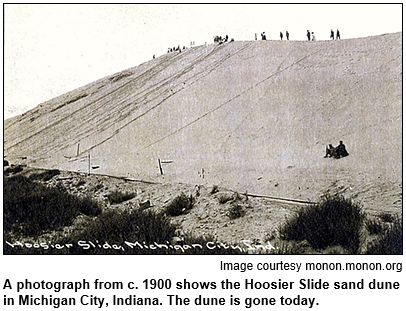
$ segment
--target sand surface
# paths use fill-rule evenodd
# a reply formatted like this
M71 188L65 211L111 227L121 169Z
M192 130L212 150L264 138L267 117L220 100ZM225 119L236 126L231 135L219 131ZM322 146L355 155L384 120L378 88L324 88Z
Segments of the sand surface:
M315 201L325 193L338 193L355 199L372 214L384 211L400 214L402 205L402 33L336 41L302 42L259 41L231 42L191 48L181 53L169 53L135 67L99 80L44 103L25 113L5 121L5 157L12 163L23 163L33 167L52 168L86 173L90 167L92 174L105 174L154 181L167 184L205 185L208 189L214 184L237 191L303 200ZM336 145L343 139L350 156L338 160L324 157L326 143ZM249 222L260 228L268 216L276 223L285 216L282 212L269 215L265 211L254 209ZM170 162L162 164L164 175L159 174L158 159ZM210 213L201 204L201 214Z

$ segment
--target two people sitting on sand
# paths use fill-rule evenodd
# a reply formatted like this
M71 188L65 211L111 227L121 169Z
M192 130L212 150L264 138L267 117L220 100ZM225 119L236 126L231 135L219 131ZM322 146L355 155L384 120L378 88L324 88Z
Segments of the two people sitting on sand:
M340 141L338 146L337 147L333 147L331 143L327 146L326 147L326 153L325 158L328 157L332 157L337 159L348 156L349 154L347 151L345 146L342 141Z

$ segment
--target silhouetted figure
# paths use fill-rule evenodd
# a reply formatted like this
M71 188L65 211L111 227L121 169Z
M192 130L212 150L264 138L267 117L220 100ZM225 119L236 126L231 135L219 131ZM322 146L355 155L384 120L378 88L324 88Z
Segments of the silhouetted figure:
M334 32L335 31L331 30L330 39L334 40Z
M316 38L313 31L312 33L312 41L316 41Z
M263 33L261 33L262 40L266 40L266 35L264 31Z
M347 151L345 146L342 141L340 141L338 146L335 149L335 153L334 157L337 158L345 157L349 155L349 153Z
M324 158L330 157L334 157L335 152L335 148L331 145L333 144L328 144L330 145L326 146L326 156L325 154Z
M307 37L309 42L311 38L311 35L308 29L307 31Z
M257 33L255 33L255 42L257 39Z
M336 36L336 40L340 40L341 39L340 34L340 32L337 28Z
M155 59L155 53L153 56L153 59Z
M286 38L288 42L289 40L289 33L290 32L286 31Z
M280 32L280 37L282 41L283 39L283 34L284 33Z
M226 35L225 40L226 43L228 40L228 35Z

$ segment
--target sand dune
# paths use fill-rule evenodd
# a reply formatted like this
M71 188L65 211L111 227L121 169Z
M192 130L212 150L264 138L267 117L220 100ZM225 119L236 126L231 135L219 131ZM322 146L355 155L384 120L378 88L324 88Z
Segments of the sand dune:
M341 193L358 199L370 210L387 210L400 213L402 188L402 33L348 40L309 42L261 41L231 42L191 48L181 53L172 52L135 67L99 80L49 101L24 114L5 121L5 156L12 162L24 162L31 166L87 172L88 168L88 153L91 159L92 173L97 173L162 181L221 185L242 192L246 191L313 201L326 192ZM323 158L326 144L338 144L339 140L344 141L351 156L339 160ZM159 174L158 159L173 161L163 165L164 175Z

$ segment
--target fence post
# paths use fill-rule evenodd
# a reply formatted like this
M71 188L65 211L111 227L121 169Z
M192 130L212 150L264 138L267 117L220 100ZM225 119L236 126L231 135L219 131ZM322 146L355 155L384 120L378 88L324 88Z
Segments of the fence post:
M165 174L163 172L162 164L161 163L161 159L158 158L158 161L160 173L161 175Z
M89 151L88 156L88 174L90 177L91 169L91 156Z

